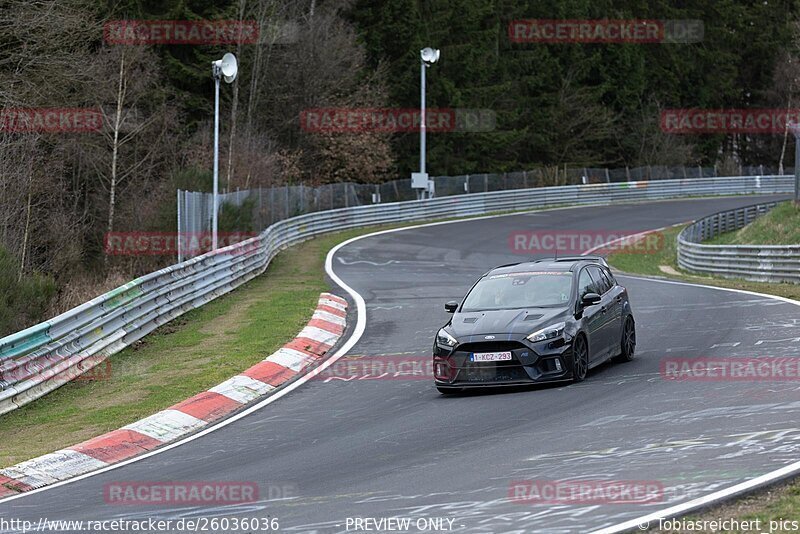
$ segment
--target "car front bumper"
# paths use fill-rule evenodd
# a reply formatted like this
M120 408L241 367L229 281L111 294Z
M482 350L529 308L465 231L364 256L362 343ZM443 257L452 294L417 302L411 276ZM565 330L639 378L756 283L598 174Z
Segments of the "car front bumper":
M563 381L572 378L572 347L571 338L562 338L535 343L532 343L525 339L513 339L484 341L482 336L473 336L482 338L478 340L466 339L451 349L435 343L433 350L433 361L435 385L442 388L450 387L455 388L488 387ZM513 358L507 361L491 362L473 362L473 354L484 352L511 352Z

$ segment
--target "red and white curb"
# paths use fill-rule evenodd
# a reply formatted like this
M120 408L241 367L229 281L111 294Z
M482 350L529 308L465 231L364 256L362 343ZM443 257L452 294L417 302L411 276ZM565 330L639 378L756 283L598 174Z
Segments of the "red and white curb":
M43 487L115 464L178 439L228 415L261 396L274 390L321 360L336 343L345 330L347 302L340 297L322 292L312 319L293 340L256 365L210 389L155 414L121 428L70 447L29 460L0 470L0 498Z

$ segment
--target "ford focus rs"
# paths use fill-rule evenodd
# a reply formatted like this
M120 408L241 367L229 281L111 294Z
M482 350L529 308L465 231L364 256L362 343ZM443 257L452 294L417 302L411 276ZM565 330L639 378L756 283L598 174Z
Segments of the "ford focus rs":
M436 335L433 348L433 365L436 388L443 393L452 393L471 387L501 386L560 381L582 382L590 369L612 358L629 362L634 356L636 342L635 323L626 288L618 284L604 260L598 257L573 257L540 260L502 266L485 273L471 288L461 303L451 300L444 308L454 316Z

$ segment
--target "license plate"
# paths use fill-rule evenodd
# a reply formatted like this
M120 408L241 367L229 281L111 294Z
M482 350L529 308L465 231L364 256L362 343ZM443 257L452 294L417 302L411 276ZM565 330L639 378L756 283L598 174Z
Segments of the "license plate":
M476 353L471 354L470 361L477 362L485 362L504 361L508 361L512 359L512 354L509 350L504 352Z

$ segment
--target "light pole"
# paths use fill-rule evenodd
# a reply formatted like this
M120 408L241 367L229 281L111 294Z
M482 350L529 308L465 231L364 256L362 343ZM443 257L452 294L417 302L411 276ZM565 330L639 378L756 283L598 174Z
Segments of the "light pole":
M214 133L213 175L212 224L212 250L216 250L218 246L218 168L219 136L219 102L220 80L223 77L226 83L232 83L236 78L238 71L238 66L236 56L231 53L226 53L221 60L212 61L212 73L215 83Z
M800 207L800 124L789 124L788 127L791 130L795 137L795 148L794 183L794 205Z
M426 171L426 69L431 65L437 62L440 56L440 50L427 47L420 51L420 73L421 85L420 98L421 102L420 109L421 113L420 118L420 171L417 173L412 173L412 188L418 189L417 198L433 197L433 188Z
M794 175L795 179L794 188L794 202L795 206L800 207L800 135L796 134L795 141L796 141L795 154L795 158Z

